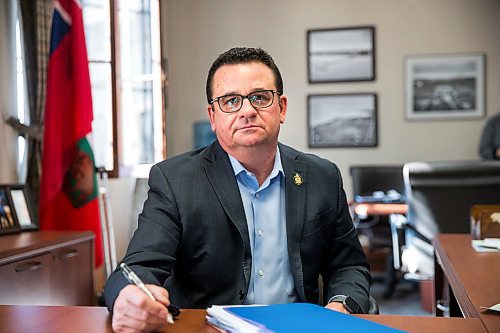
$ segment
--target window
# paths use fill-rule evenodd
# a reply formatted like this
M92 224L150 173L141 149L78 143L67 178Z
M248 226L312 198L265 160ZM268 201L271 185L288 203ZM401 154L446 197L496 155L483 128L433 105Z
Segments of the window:
M17 17L16 22L16 76L17 98L17 116L20 123L29 123L29 113L25 104L26 99L27 101L25 86L25 79L23 55L19 17ZM27 171L27 150L26 139L20 135L18 137L18 154L17 169L18 179L25 180Z
M165 158L165 142L162 97L159 4L159 0L83 0L82 4L92 89L94 117L92 138L96 165L105 167L112 176L136 174L141 166L147 166Z

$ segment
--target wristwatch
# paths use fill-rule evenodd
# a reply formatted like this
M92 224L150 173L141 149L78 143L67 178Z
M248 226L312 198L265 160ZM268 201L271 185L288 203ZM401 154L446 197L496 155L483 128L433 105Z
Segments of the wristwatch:
M329 301L329 303L334 302L342 303L349 313L354 314L358 314L363 313L362 309L361 308L358 304L352 297L344 295L334 295Z

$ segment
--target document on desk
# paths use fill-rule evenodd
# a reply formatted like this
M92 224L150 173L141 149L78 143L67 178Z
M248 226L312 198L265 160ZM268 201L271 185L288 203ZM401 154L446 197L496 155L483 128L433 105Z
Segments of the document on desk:
M498 312L496 313L500 314L500 303L497 304L490 307L487 307L481 306L482 309L489 311Z
M315 304L305 303L289 303L261 306L212 306L207 309L207 321L213 326L223 332L276 333L287 332L285 333L304 332L347 332L351 333L362 332L382 333L403 332L399 330L367 320L350 315L334 311Z
M472 240L472 246L476 252L500 252L500 238L486 238L482 240Z

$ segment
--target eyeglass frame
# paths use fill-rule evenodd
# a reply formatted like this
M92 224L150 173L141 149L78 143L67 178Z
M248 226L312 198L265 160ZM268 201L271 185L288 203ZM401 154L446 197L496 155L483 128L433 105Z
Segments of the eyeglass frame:
M262 90L257 90L250 93L246 95L236 94L228 94L216 97L216 98L209 100L209 104L213 105L216 101L221 111L228 114L232 114L240 111L243 106L244 99L248 99L251 106L256 110L263 109L270 107L274 102L274 94L277 94L279 97L283 94L275 90L270 89L266 89ZM271 103L267 106L263 107L258 107L254 106L252 102L249 98L250 95L260 92L272 92L272 99ZM224 111L220 104L220 98L227 97L229 96L237 96L241 97L241 104L239 108L237 110L233 111Z

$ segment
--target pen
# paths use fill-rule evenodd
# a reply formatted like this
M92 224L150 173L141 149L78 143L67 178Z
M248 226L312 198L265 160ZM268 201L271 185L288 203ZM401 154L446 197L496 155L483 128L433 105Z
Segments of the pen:
M121 263L120 266L122 272L126 278L129 282L135 285L143 291L148 297L154 301L156 301L156 299L152 293L146 288L144 282L139 278L135 272L131 270L129 266L125 263ZM166 319L168 323L173 324L174 322L172 314L169 312Z

